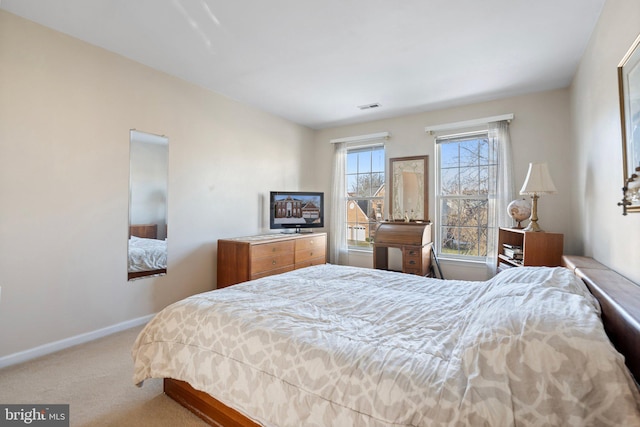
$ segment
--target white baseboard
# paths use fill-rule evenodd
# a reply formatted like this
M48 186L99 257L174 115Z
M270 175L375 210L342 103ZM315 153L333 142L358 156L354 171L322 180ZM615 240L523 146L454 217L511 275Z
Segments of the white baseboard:
M111 334L145 324L155 316L155 314L149 315L123 322L107 327L43 345L23 351L5 356L0 357L0 368L6 367L20 363L49 354L77 345L101 338Z

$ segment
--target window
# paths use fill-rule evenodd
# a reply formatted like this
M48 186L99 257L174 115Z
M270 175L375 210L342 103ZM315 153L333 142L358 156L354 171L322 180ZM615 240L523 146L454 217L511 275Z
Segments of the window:
M346 218L347 222L347 241L349 249L356 249L371 250L377 223L383 220L385 187L385 150L383 145L373 145L375 146L360 147L347 150L346 168L347 206Z
M446 257L483 260L487 255L490 207L489 194L495 194L497 167L495 139L489 139L487 131L476 133L436 138L436 156L437 160L436 171L436 201L437 205L436 220L438 227L436 231L436 249L438 254Z

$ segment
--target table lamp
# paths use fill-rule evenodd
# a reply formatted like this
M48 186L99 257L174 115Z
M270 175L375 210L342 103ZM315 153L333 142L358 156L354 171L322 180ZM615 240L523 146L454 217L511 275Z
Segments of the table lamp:
M523 186L519 193L522 195L532 195L532 203L530 223L523 231L529 231L540 232L544 231L538 226L537 207L537 200L541 194L553 194L558 192L551 178L548 170L547 163L530 163L528 172Z

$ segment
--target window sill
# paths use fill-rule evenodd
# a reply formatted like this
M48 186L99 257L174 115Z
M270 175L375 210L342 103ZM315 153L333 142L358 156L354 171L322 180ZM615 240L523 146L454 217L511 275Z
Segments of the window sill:
M347 250L350 253L373 254L373 249L363 249L355 248L351 248Z
M468 265L470 264L479 266L482 265L486 265L486 261L485 260L473 259L462 259L458 258L448 257L439 256L437 261L441 262L443 261L449 264L463 264Z

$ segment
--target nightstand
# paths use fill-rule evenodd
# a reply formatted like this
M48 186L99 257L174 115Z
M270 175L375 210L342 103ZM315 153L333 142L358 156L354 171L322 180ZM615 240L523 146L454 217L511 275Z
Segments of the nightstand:
M527 266L559 266L562 264L563 242L563 234L559 233L541 232L529 232L522 229L500 228L499 230L497 266L499 271L505 268ZM505 254L505 248L512 248L521 253L521 260Z

